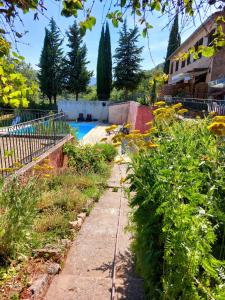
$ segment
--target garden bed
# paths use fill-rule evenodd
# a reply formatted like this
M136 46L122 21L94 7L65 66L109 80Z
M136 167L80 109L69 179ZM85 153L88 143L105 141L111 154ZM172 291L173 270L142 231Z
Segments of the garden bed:
M1 260L0 277L0 299L25 299L30 297L34 291L32 285L38 278L40 286L43 280L48 281L54 275L50 272L58 273L63 263L65 256L70 245L81 225L84 217L89 214L93 205L100 197L106 186L107 180L110 174L111 164L116 154L115 149L109 145L103 145L79 147L75 144L70 144L66 145L64 150L69 158L69 168L58 175L52 175L47 162L42 166L37 168L38 176L31 178L26 186L21 186L21 183L16 179L8 184L1 196L1 212L0 219L3 230L0 239L0 255ZM47 274L46 278L42 277Z

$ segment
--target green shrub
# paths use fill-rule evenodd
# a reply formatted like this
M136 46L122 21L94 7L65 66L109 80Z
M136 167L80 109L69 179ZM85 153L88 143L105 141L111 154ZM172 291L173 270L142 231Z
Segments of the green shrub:
M111 159L114 154L114 153L111 147L106 146L106 147L101 144L100 144L93 146L89 145L81 146L70 143L64 146L64 152L69 158L69 165L74 168L76 172L81 173L87 172L100 173L104 173L107 167L106 168L105 162Z
M225 158L224 141L218 140L207 130L208 120L196 122L176 122L158 134L158 148L141 151L133 156L131 167L133 172L129 176L132 190L135 194L130 202L133 212L132 216L134 236L133 248L136 258L137 268L145 281L146 294L148 299L166 299L170 300L179 299L225 299L225 242L225 207L224 203L225 189L225 175L224 168Z
M20 251L26 244L28 236L29 231L32 225L36 210L37 194L38 196L37 190L33 181L28 182L26 186L22 186L16 179L9 183L5 189L1 189L0 202L1 211L0 212L0 256L2 259L6 259L10 257L14 257L18 251Z
M118 153L117 149L111 144L99 143L94 146L94 148L95 150L100 152L102 155L105 161L112 162Z

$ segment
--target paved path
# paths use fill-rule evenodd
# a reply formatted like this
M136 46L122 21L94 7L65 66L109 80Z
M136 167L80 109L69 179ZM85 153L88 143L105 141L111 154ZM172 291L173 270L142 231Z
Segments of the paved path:
M47 300L85 300L123 299L138 300L144 299L143 294L142 280L135 275L133 268L133 263L129 248L131 240L129 234L124 231L128 221L128 211L127 200L120 189L116 193L109 188L103 195L100 200L95 206L90 215L85 221L81 229L68 254L63 271L55 277L44 299ZM109 182L109 186L119 186L120 174L125 172L124 167L121 170L121 166L115 165Z

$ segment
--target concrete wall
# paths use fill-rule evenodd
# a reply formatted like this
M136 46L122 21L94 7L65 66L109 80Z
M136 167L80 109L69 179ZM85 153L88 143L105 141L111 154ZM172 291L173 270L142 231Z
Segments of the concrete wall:
M154 118L152 112L149 107L141 105L137 107L137 112L135 125L135 129L141 130L139 131L142 133L146 132L144 131L150 128L148 124L147 126L146 123L153 120Z
M130 102L126 102L124 103L120 103L112 105L109 106L109 116L108 120L110 124L114 124L121 125L128 122L128 116L129 112Z
M153 116L150 107L141 105L139 103L132 101L126 103L116 104L109 106L109 123L115 124L119 124L121 125L125 123L129 123L132 125L132 129L137 129L141 131L142 133L146 130L150 128L149 127L146 123L153 120Z
M108 106L110 102L106 101L87 101L63 100L59 100L57 104L58 106L58 111L63 111L66 115L69 120L72 120L77 119L80 113L83 113L85 119L86 118L88 113L92 115L92 119L96 119L102 121L107 121L108 119Z

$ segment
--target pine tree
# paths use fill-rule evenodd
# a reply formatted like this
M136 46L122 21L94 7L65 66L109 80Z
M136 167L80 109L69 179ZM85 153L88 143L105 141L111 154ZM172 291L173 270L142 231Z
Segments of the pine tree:
M97 66L97 95L99 100L105 100L106 97L105 92L104 86L105 82L105 42L104 27L102 27L101 35L99 43L98 53Z
M171 54L180 46L181 42L181 40L179 32L179 23L178 14L176 14L172 27L170 32L168 44L166 57L164 67L164 73L169 74L169 67L170 63L169 59L168 59Z
M87 91L86 90L92 74L93 73L88 71L86 65L89 63L86 58L87 56L87 48L83 41L79 28L76 22L72 25L67 33L68 41L68 46L70 50L67 55L66 61L65 74L65 87L67 91L76 94L76 100L78 100L79 93Z
M105 92L105 98L107 101L110 97L110 95L112 88L112 62L111 45L110 34L108 22L106 24L105 37L104 41L105 45L105 72L104 70L105 76L104 88Z
M56 104L56 100L57 96L61 91L62 85L62 66L63 52L61 48L62 43L62 39L60 37L60 33L57 27L56 23L52 17L49 24L49 29L45 29L45 34L44 43L41 54L40 61L39 65L40 69L38 76L40 83L40 88L43 94L47 96L51 105L52 101L52 97L54 100L54 104Z
M127 101L128 95L128 91L132 91L136 88L140 81L142 76L141 68L140 63L142 61L141 56L143 48L137 46L139 36L137 27L128 30L127 27L126 21L125 21L122 28L120 32L119 42L119 46L116 48L114 57L116 66L115 65L114 72L115 80L114 84L117 89L125 89L125 97Z

